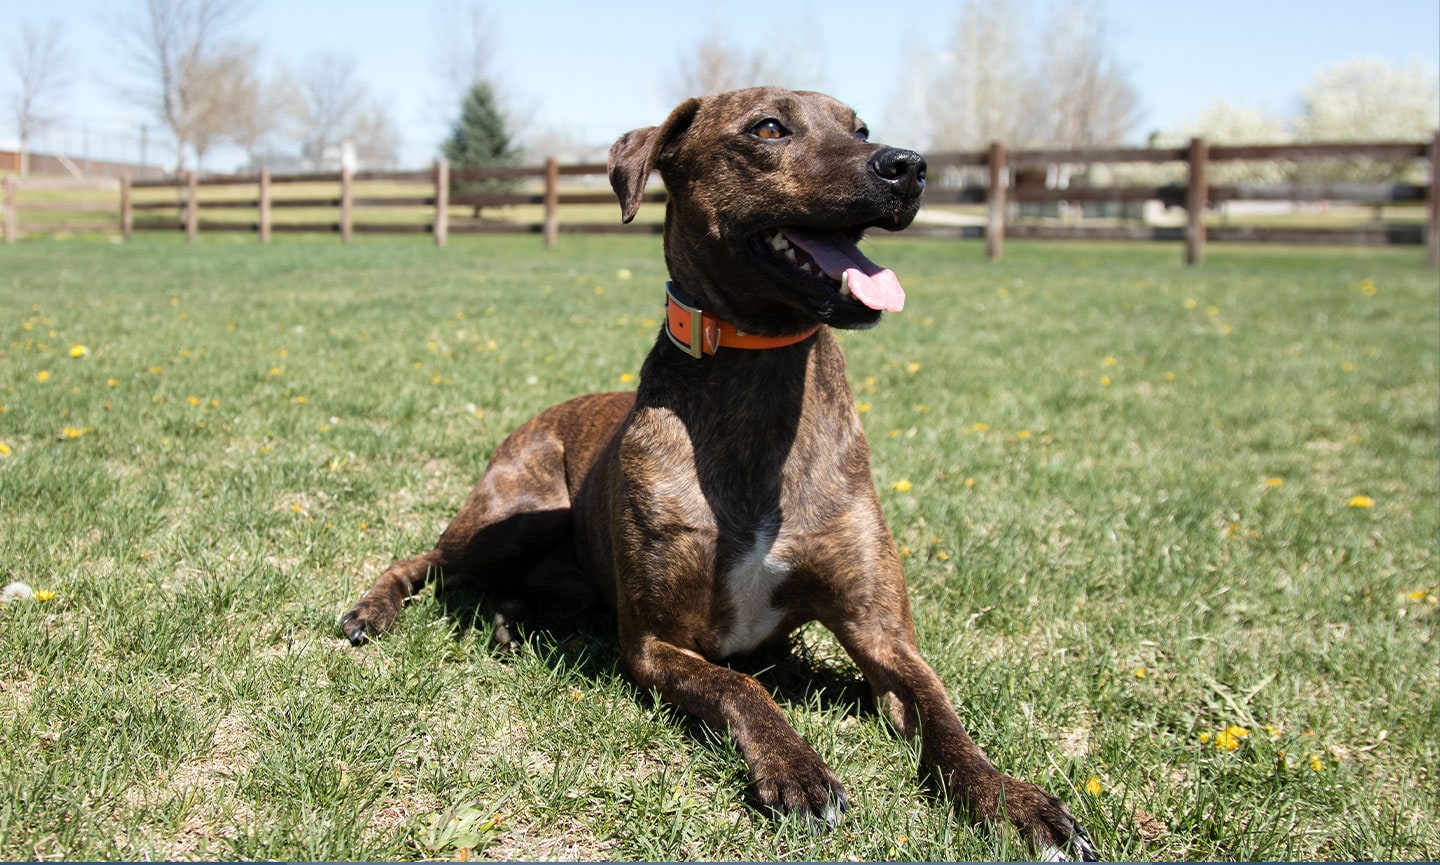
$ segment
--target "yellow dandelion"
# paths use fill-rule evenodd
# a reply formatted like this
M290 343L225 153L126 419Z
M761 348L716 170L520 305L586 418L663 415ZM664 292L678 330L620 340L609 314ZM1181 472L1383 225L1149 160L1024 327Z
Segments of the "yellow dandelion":
M1133 672L1135 677L1139 678L1143 678L1147 675L1147 671L1145 667L1141 666L1136 668Z
M1021 440L1025 440L1030 438L1032 434L1030 430L1021 430L1016 433L1016 438Z
M921 368L921 364L918 362L911 362L907 364L907 369L911 374L919 372Z
M1378 289L1374 282L1368 278L1361 281L1360 288L1361 293L1368 297L1373 297L1378 293Z
M1098 777L1093 776L1085 783L1085 792L1092 796L1098 796L1102 791L1102 787Z
M289 506L291 510L296 513L302 513L304 509L302 505L298 503L293 503Z
M1311 754L1308 759L1308 766L1312 771L1319 772L1323 770L1324 766L1323 762L1318 755Z
M1102 387L1109 387L1112 382L1109 376L1102 376L1099 380Z
M78 358L83 357L89 353L89 349L84 344L74 344L69 348L69 353L72 358Z
M946 551L941 550L937 552L936 557L942 561L946 561L950 558L950 554Z
M201 400L197 397L192 395L191 396L187 396L186 401L188 405L194 406L198 406L201 404Z
M1198 734L1198 740L1203 744L1209 743L1212 739L1212 735L1208 732L1202 732Z
M51 377L50 372L42 370L36 373L36 381L40 383L46 383Z
M1107 367L1115 367L1118 363L1116 358L1112 356L1107 356L1102 359L1101 364Z
M0 457L9 457L13 452L12 448L7 444L3 442L0 442Z
M1362 495L1357 495L1348 500L1348 506L1352 508L1371 508L1375 506L1375 501L1370 497Z
M976 482L973 477L967 477L964 482L964 486L967 488L973 488Z
M148 372L155 375L161 374L163 371L163 367L158 365L153 365L148 368Z
M46 602L54 600L57 596L57 593L51 590L36 590L33 595L34 600L38 602Z
M623 384L627 384L634 381L635 377L632 373L626 372L619 375L619 381Z
M596 286L593 293L597 296L601 296L604 294L605 290L603 286Z
M1350 373L1355 371L1356 367L1354 363L1346 361L1341 365L1341 369L1343 372Z
M1206 314L1212 317L1220 315L1220 307L1212 305L1206 308Z
M302 395L303 396L297 396L293 398L292 402L296 404L308 404L309 401L308 398Z
M872 406L870 402L862 402L857 404L857 411L861 413L865 413L871 410Z
M976 422L969 429L974 432L983 432L989 430L988 424L981 422Z
M891 484L892 488L898 492L904 493L910 491L912 488L912 483L907 479L902 479Z
M1242 740L1249 735L1249 729L1236 725L1231 725L1216 734L1214 740L1216 748L1232 751L1239 749Z
M616 273L617 278L621 280L628 280L632 278L633 274L628 268L619 268Z
M108 387L112 388L116 388L120 386L121 382L117 379L113 378L109 378L106 383Z
M1268 488L1279 488L1284 486L1285 482L1284 478L1278 477L1270 477L1266 479L1265 483Z
M88 432L90 428L67 427L61 429L61 437L68 439L76 439L82 436Z

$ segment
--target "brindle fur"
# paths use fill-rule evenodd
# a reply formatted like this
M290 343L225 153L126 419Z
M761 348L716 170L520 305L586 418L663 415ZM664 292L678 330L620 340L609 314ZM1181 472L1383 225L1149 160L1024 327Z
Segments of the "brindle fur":
M964 729L940 680L920 656L899 557L872 484L867 445L845 374L845 358L829 327L869 327L881 313L776 274L757 263L747 245L758 230L783 225L904 228L918 209L925 165L918 155L866 142L853 111L823 95L758 88L688 100L661 125L626 133L610 150L610 173L626 222L636 214L648 174L658 168L669 192L665 221L665 258L672 279L702 307L746 332L779 336L822 326L811 339L768 351L726 349L697 361L673 346L662 332L644 363L637 392L584 396L544 411L509 435L432 551L392 565L342 619L342 630L357 645L392 624L406 598L436 574L472 579L497 597L537 602L597 594L615 610L623 659L635 682L734 738L748 765L755 795L763 806L832 824L846 805L846 790L816 751L789 725L767 691L751 677L714 662L782 639L806 621L818 620L833 632L865 676L882 710L903 736L920 736L922 764L963 813L985 820L1006 819L1043 854L1094 858L1086 836L1055 796L996 771ZM742 621L728 583L739 574L754 578L764 619ZM776 118L791 134L781 143L749 134L765 118ZM496 641L512 641L515 608L501 605Z

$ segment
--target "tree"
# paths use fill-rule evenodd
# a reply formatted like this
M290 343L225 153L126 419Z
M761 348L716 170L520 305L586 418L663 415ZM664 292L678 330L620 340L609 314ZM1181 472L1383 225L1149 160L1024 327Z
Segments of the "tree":
M1440 126L1440 74L1417 61L1405 66L1392 66L1379 59L1356 59L1322 69L1301 93L1303 109L1296 126L1296 138L1309 141L1401 140L1412 141L1427 138Z
M1108 45L1106 20L1100 0L1075 0L1054 7L1044 35L1036 76L1040 116L1049 118L1049 124L1041 130L1040 141L1047 145L1078 148L1119 144L1139 119L1139 98L1125 71L1112 56Z
M357 64L353 56L331 52L313 55L305 62L297 79L289 114L297 138L300 142L302 157L317 168L335 157L331 148L337 148L348 134L366 97L365 87L356 79Z
M228 35L243 13L243 6L235 0L145 0L143 14L119 17L114 26L124 48L138 66L146 83L126 94L134 102L152 111L176 138L176 170L184 170L187 148L193 146L197 133L210 138L214 134L205 128L207 111L214 117L215 87L224 80L214 72L226 64L226 58L236 50Z
M1192 119L1183 125L1176 135L1164 137L1164 143L1169 146L1184 146L1191 138L1202 137L1210 144L1229 145L1281 144L1292 140L1285 119L1257 107L1217 100L1209 103ZM1276 160L1228 161L1211 163L1206 169L1209 182L1216 185L1284 183L1291 174L1285 163Z
M1440 74L1416 61L1406 66L1393 66L1376 59L1357 59L1322 69L1301 94L1303 110L1294 127L1298 141L1412 141L1429 139L1440 124ZM1305 179L1318 180L1342 178L1353 180L1394 181L1409 169L1409 161L1356 159L1302 164L1298 173Z
M442 153L453 166L460 169L513 165L519 161L520 150L513 142L504 117L499 109L491 86L483 80L474 83L464 97L459 116L452 126L450 135L441 146ZM494 180L479 181L457 181L452 184L452 192L473 195L498 192L513 187L513 182ZM481 206L475 206L475 216L480 214Z
M399 132L383 105L371 98L356 114L350 128L348 138L353 142L357 159L368 167L380 170L392 170L398 165L401 140Z
M1133 127L1138 116L1138 96L1125 71L1110 53L1104 11L1098 0L1052 4L1038 45L1025 34L1030 31L1024 6L999 0L966 0L956 21L950 49L941 57L928 99L932 117L932 145L948 148L977 150L998 139L1013 147L1039 146L1086 147L1118 144Z
M12 104L19 140L19 171L22 176L28 173L28 151L31 138L41 133L57 120L57 105L70 80L68 52L63 42L59 21L51 19L43 29L35 27L28 21L22 23L11 61L17 84Z
M1026 5L1000 0L969 0L963 5L954 25L950 49L943 56L931 85L932 139L947 148L980 151L996 140L1021 147L1034 139L1035 93L1025 59Z
M807 39L800 42L793 32L781 32L755 52L735 46L718 23L712 21L707 33L679 56L667 97L676 102L695 96L763 85L775 85L798 89L824 89L821 65L810 46L823 41L812 26L807 32Z
M436 6L436 49L432 55L433 68L441 88L440 98L441 112L447 116L457 102L462 102L472 87L479 81L493 81L492 64L494 53L494 29L488 11L481 2L462 3L457 0L440 0Z

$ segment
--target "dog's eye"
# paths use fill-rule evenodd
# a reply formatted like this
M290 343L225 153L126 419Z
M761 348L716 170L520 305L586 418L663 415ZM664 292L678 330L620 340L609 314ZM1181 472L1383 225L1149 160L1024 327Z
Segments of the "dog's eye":
M751 128L750 133L759 138L767 140L777 140L785 137L790 133L779 122L773 119L764 119Z
M855 138L862 141L868 141L870 133L868 128L861 126L854 134Z

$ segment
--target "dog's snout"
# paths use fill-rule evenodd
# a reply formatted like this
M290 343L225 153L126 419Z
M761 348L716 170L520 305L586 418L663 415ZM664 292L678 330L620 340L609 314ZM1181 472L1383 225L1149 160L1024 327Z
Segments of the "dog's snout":
M905 191L917 191L923 187L926 171L926 162L920 154L914 151L896 148L886 148L877 152L872 158L869 164L872 171L881 178Z

